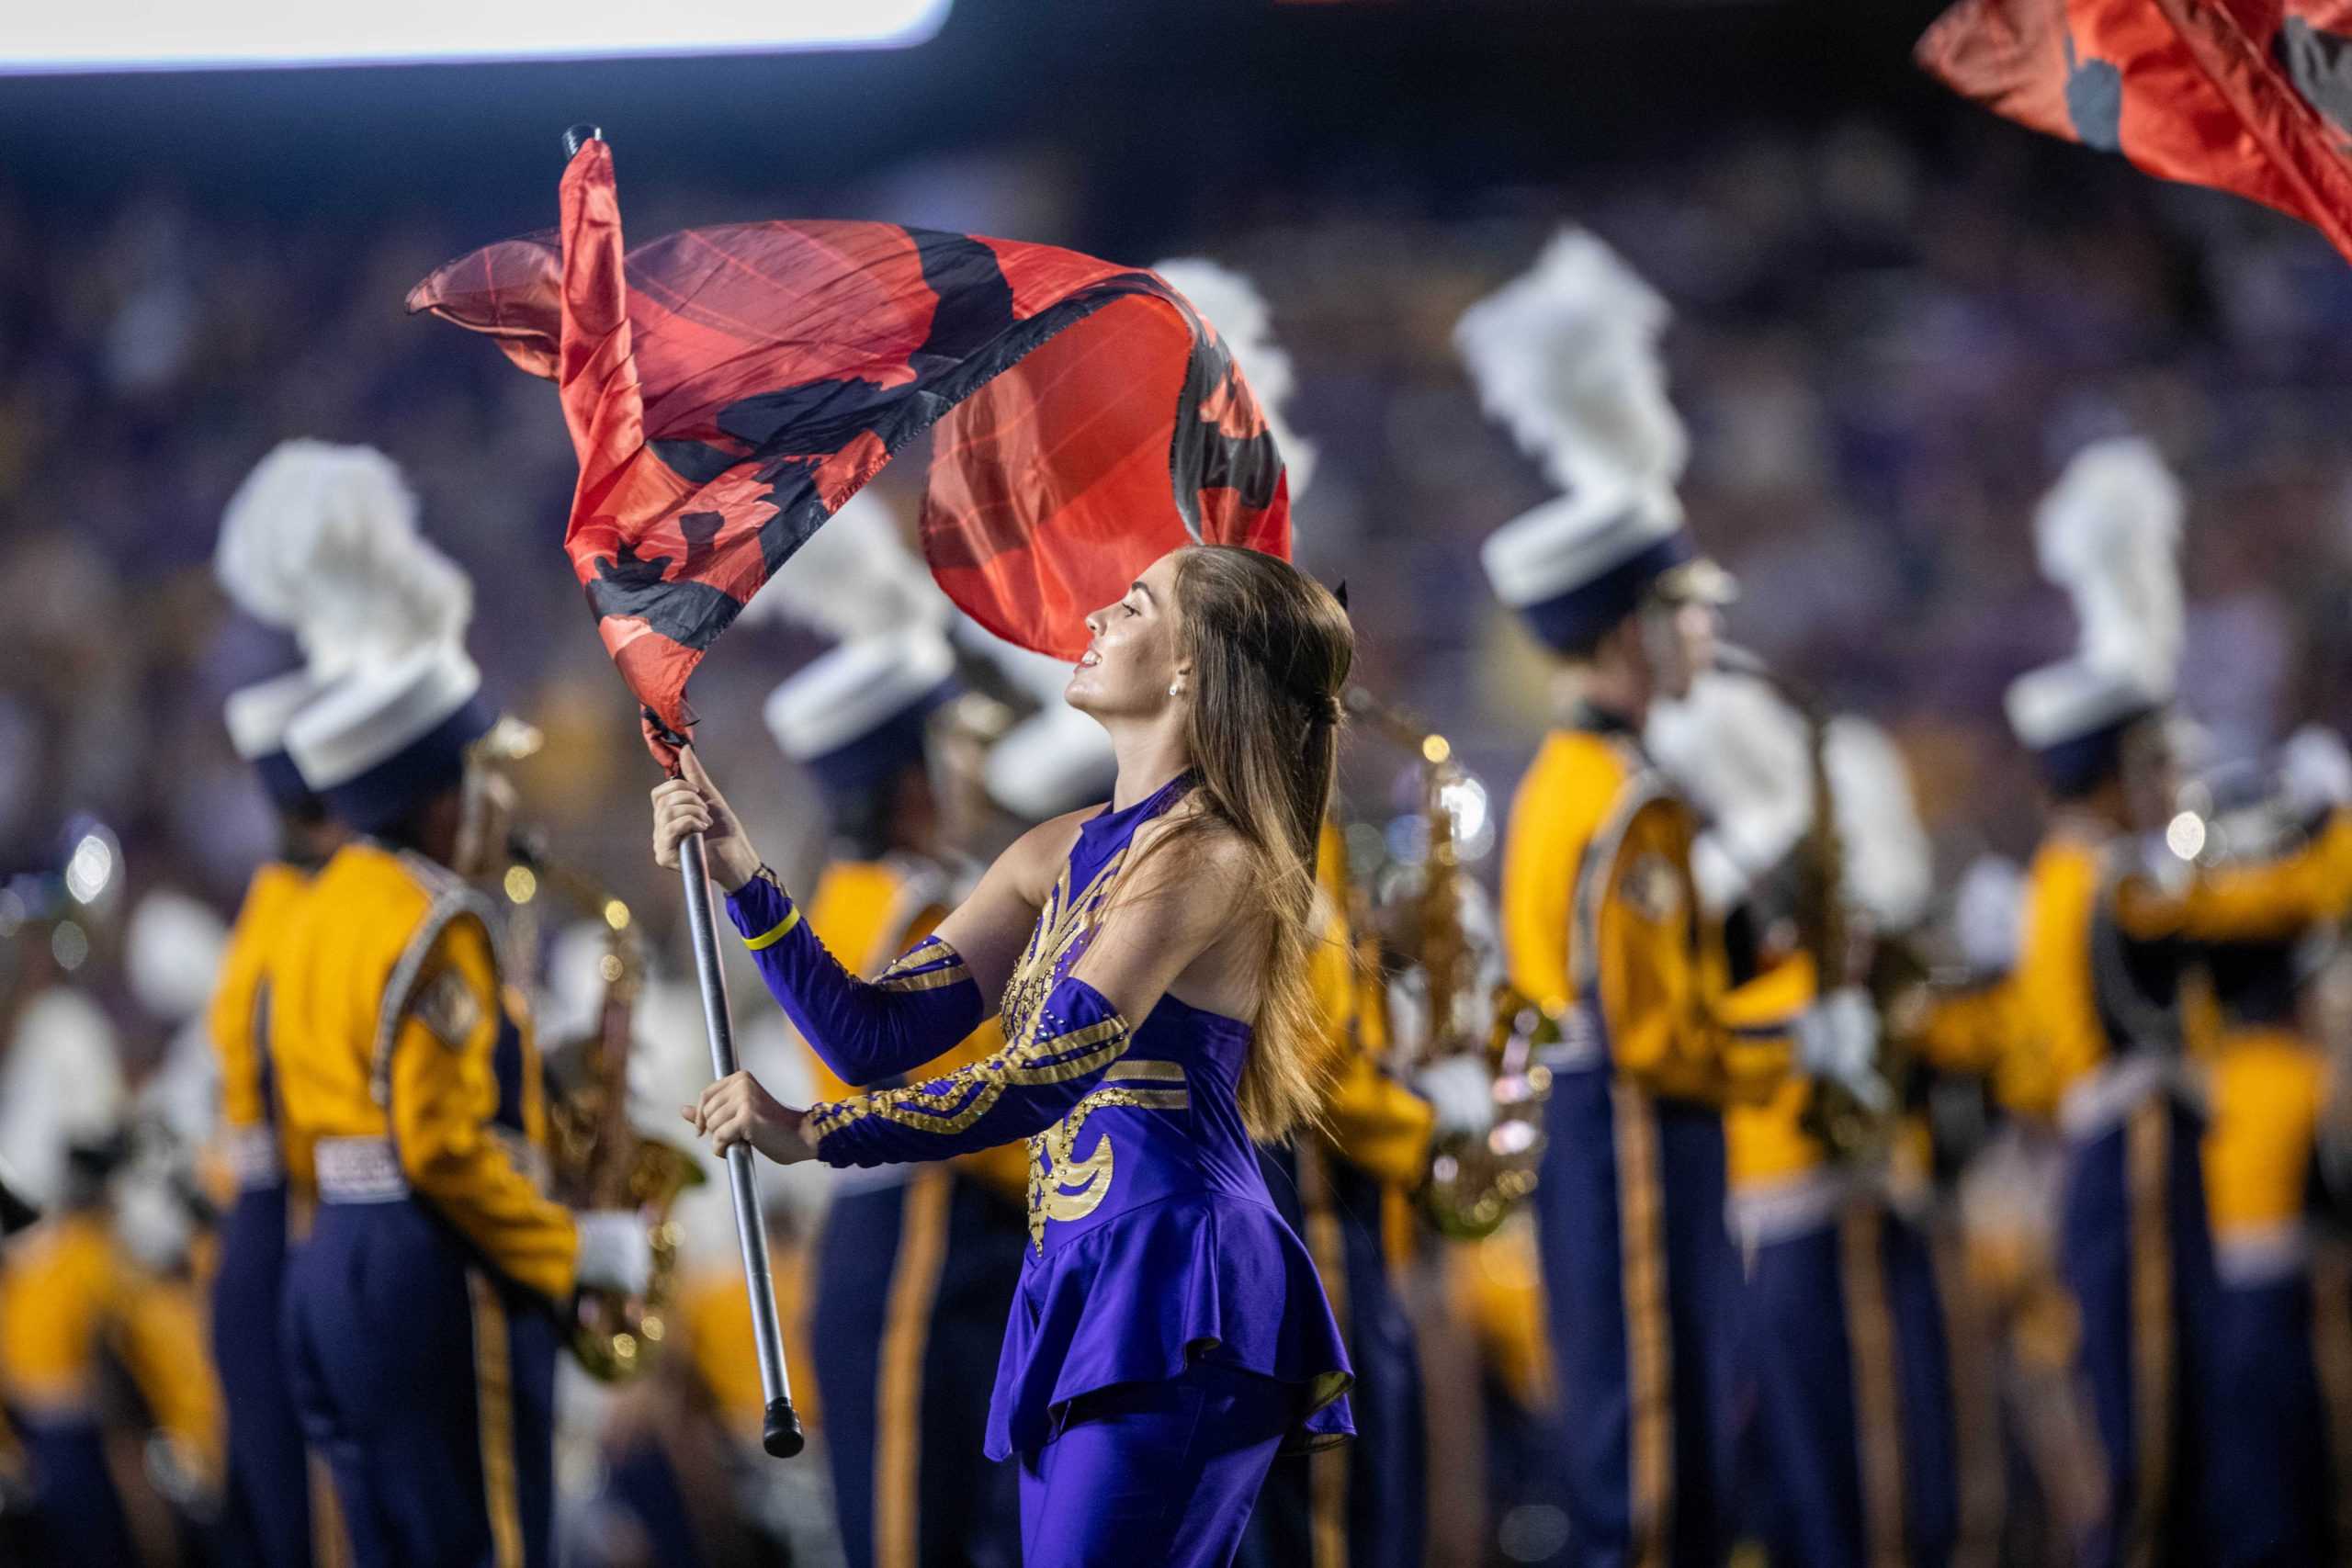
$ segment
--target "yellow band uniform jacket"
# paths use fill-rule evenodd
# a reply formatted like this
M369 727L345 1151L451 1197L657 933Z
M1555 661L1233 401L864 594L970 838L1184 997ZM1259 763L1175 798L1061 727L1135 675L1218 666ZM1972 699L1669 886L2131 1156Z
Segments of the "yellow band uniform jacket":
M221 1134L226 1162L240 1189L266 1185L282 1176L299 1191L309 1189L309 1166L294 1168L278 1122L275 1067L269 1059L269 966L296 927L312 880L310 874L290 864L270 862L254 873L230 933L207 1021L209 1036L220 1071Z
M2209 1213L2224 1278L2288 1272L2302 1264L2313 1148L2327 1082L2324 1054L2292 1026L2292 1001L2281 996L2245 1018L2229 1000L2210 1063L2211 1113L2203 1149ZM2118 891L2118 921L2137 936L2173 938L2240 952L2215 959L2233 970L2244 966L2246 943L2285 976L2292 969L2291 944L2313 927L2341 925L2352 909L2352 813L2338 810L2324 820L2303 847L2274 859L2200 868L2184 886L2168 890L2134 878Z
M153 1421L209 1479L220 1474L222 1438L220 1399L205 1344L200 1306L186 1283L159 1279L135 1265L124 1253L103 1210L61 1213L12 1238L0 1269L0 1398L29 1421L96 1419L102 1370L111 1364L126 1376Z
M2238 1026L2223 1032L2212 1062L2212 1113L2203 1145L2208 1209L2217 1255L2225 1282L2241 1276L2272 1277L2298 1271L2307 1259L2306 1226L2318 1124L2327 1092L2327 1069L2320 1049L2290 1030Z
M1360 963L1347 917L1348 893L1344 841L1335 826L1325 824L1317 857L1322 937L1309 954L1308 977L1327 1057L1323 1074L1328 1088L1317 1134L1337 1156L1397 1194L1416 1189L1426 1176L1434 1111L1429 1103L1392 1075L1385 1061L1389 1043L1380 978L1374 964Z
M1551 1010L1597 1005L1613 1072L1657 1096L1713 1104L1763 1105L1790 1081L1794 1016L1812 1001L1814 977L1803 959L1774 967L1742 986L1731 986L1721 928L1700 908L1690 866L1696 816L1648 762L1630 731L1596 726L1554 732L1531 765L1511 807L1502 880L1503 931L1510 979L1521 992Z
M1936 980L1899 993L1889 1002L1884 1024L1894 1052L1911 1058L1914 1078L1892 1154L1889 1188L1901 1202L1924 1198L1939 1179L1953 1179L1973 1151L1939 1149L1919 1078L1975 1081L1995 1103L2013 1107L2028 1096L2012 1080L2027 1055L2015 1047L2018 1033L2017 987L2011 974L1956 983Z
M572 1288L578 1235L570 1213L541 1191L546 1134L541 1071L520 989L505 983L490 923L490 905L452 874L422 857L362 840L341 848L316 879L300 933L284 946L271 976L270 1029L291 1166L309 1166L322 1139L389 1140L409 1190L453 1226L494 1270L554 1301Z
M2014 1023L2013 1056L1997 1078L2005 1103L2020 1114L2044 1121L2055 1120L2064 1096L2108 1064L2118 1049L2102 1011L2101 983L2095 950L2102 899L2108 897L2105 846L2075 834L2056 831L2043 841L2028 869L2018 965L2013 981Z
M2199 868L2177 886L2111 873L2109 848L2074 833L2052 833L2030 867L2020 963L2012 987L2015 1053L1997 1074L2004 1099L2015 1111L2047 1118L2056 1113L2065 1097L2135 1044L2177 1043L2211 1048L2214 1020L2195 1004L2165 1026L2170 1039L2148 1042L2123 1037L2139 1001L2127 977L2116 972L2118 955L2128 949L2278 940L2318 923L2340 922L2352 908L2352 814L2339 811L2329 818L2303 848L2276 860Z

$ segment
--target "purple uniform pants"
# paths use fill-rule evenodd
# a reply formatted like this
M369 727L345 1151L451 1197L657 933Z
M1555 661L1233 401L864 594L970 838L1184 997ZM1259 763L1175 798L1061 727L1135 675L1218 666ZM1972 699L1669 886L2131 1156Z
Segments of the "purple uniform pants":
M1119 1385L1075 1401L1064 1428L1041 1450L1021 1456L1019 1482L1024 1568L1221 1568L1231 1562L1272 1461L1297 1414L1300 1393L1288 1383L1211 1363L1200 1363L1172 1381Z

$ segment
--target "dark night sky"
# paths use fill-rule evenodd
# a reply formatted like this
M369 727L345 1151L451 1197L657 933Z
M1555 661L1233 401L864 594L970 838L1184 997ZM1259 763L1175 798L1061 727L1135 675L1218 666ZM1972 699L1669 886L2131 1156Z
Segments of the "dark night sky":
M940 37L911 51L699 60L0 79L0 177L60 218L157 183L212 207L271 207L319 227L401 206L480 215L488 231L545 204L561 126L584 117L603 122L635 181L671 179L771 205L779 187L823 188L922 153L1015 143L1057 147L1073 158L1101 243L1144 247L1193 207L1283 193L1393 197L1442 215L1453 193L1555 178L1631 152L1665 153L1727 119L1822 122L1869 110L1933 133L1959 111L1909 65L1908 44L1937 9L1936 0L1804 0L1795 4L1645 4L1634 0L1373 0L1363 4L1278 5L1258 0L960 0Z

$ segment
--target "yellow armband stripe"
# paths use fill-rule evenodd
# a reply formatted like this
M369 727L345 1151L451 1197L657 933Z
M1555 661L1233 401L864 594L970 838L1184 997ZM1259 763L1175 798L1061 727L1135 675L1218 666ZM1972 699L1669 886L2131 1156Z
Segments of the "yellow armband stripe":
M797 926L803 917L796 905L785 919L768 931L757 936L745 938L747 949L753 951L763 950L780 941Z

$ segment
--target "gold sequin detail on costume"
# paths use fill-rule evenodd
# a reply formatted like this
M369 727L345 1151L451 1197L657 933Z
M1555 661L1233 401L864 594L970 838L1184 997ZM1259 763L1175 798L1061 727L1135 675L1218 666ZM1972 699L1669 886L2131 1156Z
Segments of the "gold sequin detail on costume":
M1023 1039L1035 1032L1038 1012L1058 978L1063 959L1091 933L1096 918L1113 892L1128 853L1124 849L1114 855L1080 895L1071 897L1069 868L1066 864L1001 998L1001 1015L1008 1039Z
M1057 981L1064 958L1086 937L1114 887L1128 853L1125 849L1114 854L1082 894L1071 898L1069 868L1066 863L1001 999L1001 1014L1008 1039L1021 1039L1034 1033L1041 1008ZM1080 1182L1067 1183L1061 1175L1063 1162L1069 1160L1079 1130L1104 1090L1098 1090L1080 1101L1059 1124L1028 1140L1030 1172L1027 1210L1033 1247L1040 1252L1048 1219L1076 1220L1092 1213L1109 1190L1114 1153L1107 1134L1099 1140ZM1076 1194L1060 1190L1066 1184L1080 1187Z
M935 935L929 937L889 964L875 983L882 989L901 992L917 992L943 987L971 978L968 966L953 946Z
M1032 1170L1029 1212L1032 1246L1041 1253L1047 1220L1075 1221L1091 1215L1108 1195L1114 1173L1114 1148L1108 1132L1099 1134L1092 1151L1081 1159L1075 1154L1076 1142L1091 1113L1099 1107L1179 1111L1189 1110L1189 1091L1182 1087L1162 1089L1103 1087L1088 1093L1057 1125L1031 1138ZM1186 1077L1182 1064L1156 1061L1133 1061L1115 1064L1105 1075L1106 1081L1182 1084Z
M1111 860L1080 897L1069 898L1067 865L1006 987L1001 1014L1007 1048L945 1077L813 1106L807 1124L820 1140L865 1117L876 1116L922 1131L951 1135L967 1129L992 1109L1007 1086L1061 1083L1096 1072L1125 1051L1128 1025L1117 1016L1069 1031L1042 1010L1066 957L1081 942L1114 886L1126 854L1124 850ZM931 1092L939 1085L951 1086L947 1093Z

